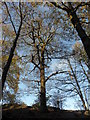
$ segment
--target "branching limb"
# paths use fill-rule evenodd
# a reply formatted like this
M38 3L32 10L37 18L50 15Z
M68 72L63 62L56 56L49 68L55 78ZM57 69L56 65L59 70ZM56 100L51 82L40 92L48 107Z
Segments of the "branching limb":
M53 73L46 78L45 82L47 82L47 80L51 78L51 77L61 73L67 73L67 71L57 71Z
M62 4L65 8L69 9L69 7L62 2Z
M58 4L55 2L49 2L51 3L56 7L65 11L67 11L67 8L66 7L62 7Z
M34 68L38 67L36 68L40 69L39 64L37 65L34 61L34 56L32 54L32 58L31 62L37 67Z

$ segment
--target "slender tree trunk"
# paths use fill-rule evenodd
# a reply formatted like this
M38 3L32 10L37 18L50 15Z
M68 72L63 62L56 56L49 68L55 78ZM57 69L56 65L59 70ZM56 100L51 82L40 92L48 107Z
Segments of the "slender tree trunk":
M6 79L8 71L10 67L12 61L13 55L14 57L14 52L16 47L17 41L19 37L22 25L22 19L23 21L21 8L21 4L19 1L20 15L20 23L17 33L14 25L14 24L9 11L8 8L7 4L6 3L6 2L3 3L5 4L7 11L8 15L9 15L12 26L16 35L15 39L14 40L13 44L10 51L9 57L6 64L5 65L3 69L2 76L2 80L1 78L2 82L2 93L3 95L3 90Z
M41 51L41 55L40 68L40 75L41 87L40 100L40 108L41 112L46 112L47 111L46 100L46 94L45 81L45 76L44 63L44 52L42 48Z
M79 95L83 105L84 109L87 110L88 109L85 103L85 101L80 87L76 76L71 65L70 61L68 60L69 65L74 77L78 90L77 89L78 95Z
M14 53L16 46L18 38L19 37L22 24L22 21L21 21L18 32L16 35L16 37L13 43L13 46L11 48L9 57L6 64L3 69L2 78L2 93L3 91L4 85L6 80L7 74L11 64L13 56L14 56Z

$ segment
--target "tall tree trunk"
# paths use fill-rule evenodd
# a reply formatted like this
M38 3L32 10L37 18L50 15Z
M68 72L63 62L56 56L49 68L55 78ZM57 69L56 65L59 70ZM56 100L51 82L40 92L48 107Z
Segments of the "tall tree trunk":
M78 33L79 37L80 37L83 44L86 52L89 59L90 61L90 39L83 28L82 27L79 19L76 13L76 12L73 7L71 3L72 2L68 2L68 7L63 7L63 8L58 4L55 2L51 2L54 6L67 12L70 17L70 14L72 18L71 21L72 23L76 29ZM90 63L89 62L89 64L90 64Z
M41 50L41 54L40 67L40 75L41 87L40 100L40 108L41 112L46 112L47 111L46 100L46 94L45 81L45 76L44 63L44 51L42 47Z
M88 109L85 103L85 102L81 89L76 76L74 72L70 62L68 58L68 61L69 65L74 77L78 90L77 91L80 98L82 102L84 109L87 110Z
M6 80L7 74L11 64L13 56L14 56L14 52L16 47L17 41L20 34L22 23L22 19L21 21L18 32L16 35L16 37L13 43L13 46L11 48L9 57L6 64L3 69L2 78L2 93L3 91L4 85Z
M76 13L76 11L74 11L74 9L71 4L72 3L68 3L69 5L70 10L67 10L67 12L69 15L70 16L71 14L71 21L74 26L76 29L78 33L79 37L80 37L83 44L86 52L89 59L90 61L90 39L88 35L87 35L85 31L82 27L79 19Z
M22 25L22 19L23 21L21 7L21 3L19 2L20 16L20 23L17 33L12 19L7 5L5 1L4 3L6 7L7 12L10 18L11 23L13 28L16 35L15 40L14 38L13 44L10 51L9 57L6 64L5 65L3 69L2 76L2 80L1 78L2 82L2 92L3 94L3 90L6 79L8 71L10 67L12 61L13 55L14 57L14 52L16 47L17 41L19 37Z

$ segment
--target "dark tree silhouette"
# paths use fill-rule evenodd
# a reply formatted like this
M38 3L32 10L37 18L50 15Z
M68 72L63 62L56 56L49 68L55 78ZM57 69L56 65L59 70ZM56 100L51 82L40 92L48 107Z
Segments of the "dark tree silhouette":
M20 15L20 23L17 33L12 19L12 18L10 14L10 11L9 10L6 2L4 2L4 4L6 8L8 14L10 18L11 23L13 27L14 31L16 35L15 39L14 40L13 44L10 51L9 57L6 64L5 65L3 69L2 76L2 90L3 92L4 85L6 80L7 74L11 64L13 56L14 56L14 52L16 47L17 41L19 37L22 25L22 19L23 21L21 8L21 4L19 1Z
M66 11L69 16L70 18L71 16L71 21L74 26L74 27L78 33L79 37L80 37L83 44L86 52L89 59L90 61L90 39L88 35L87 36L86 32L83 28L78 17L76 12L79 7L87 5L90 5L90 3L82 3L82 2L74 8L75 7L73 7L71 2L68 2L67 5L63 3L61 4L65 7L62 7L58 4L55 2L51 2L54 6L65 11Z

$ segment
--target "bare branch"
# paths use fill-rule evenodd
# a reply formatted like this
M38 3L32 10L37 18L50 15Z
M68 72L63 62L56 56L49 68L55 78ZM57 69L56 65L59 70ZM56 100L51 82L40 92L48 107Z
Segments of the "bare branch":
M85 6L86 5L90 5L90 3L89 2L85 3L86 2L81 2L80 4L75 7L75 11L77 11L79 7Z
M51 3L56 7L65 11L69 10L68 9L64 7L62 7L58 4L55 2L49 2Z
M32 80L24 79L24 81L29 82L35 82L40 83L40 80Z
M35 67L29 72L29 74L34 71L37 66L33 66Z
M55 71L57 72L53 73L46 78L45 82L47 82L47 80L51 78L51 77L61 73L67 73L67 71Z
M62 1L62 5L66 8L69 9L68 5L67 7Z
M6 7L7 12L10 18L11 23L13 27L15 34L17 34L16 31L12 18L7 5L5 1L4 3Z
M32 58L31 62L39 69L40 69L39 64L37 65L34 61L34 56L32 54Z
M86 22L85 20L85 22L80 20L80 23L83 24L84 23L88 25L89 23L90 25L90 22Z

